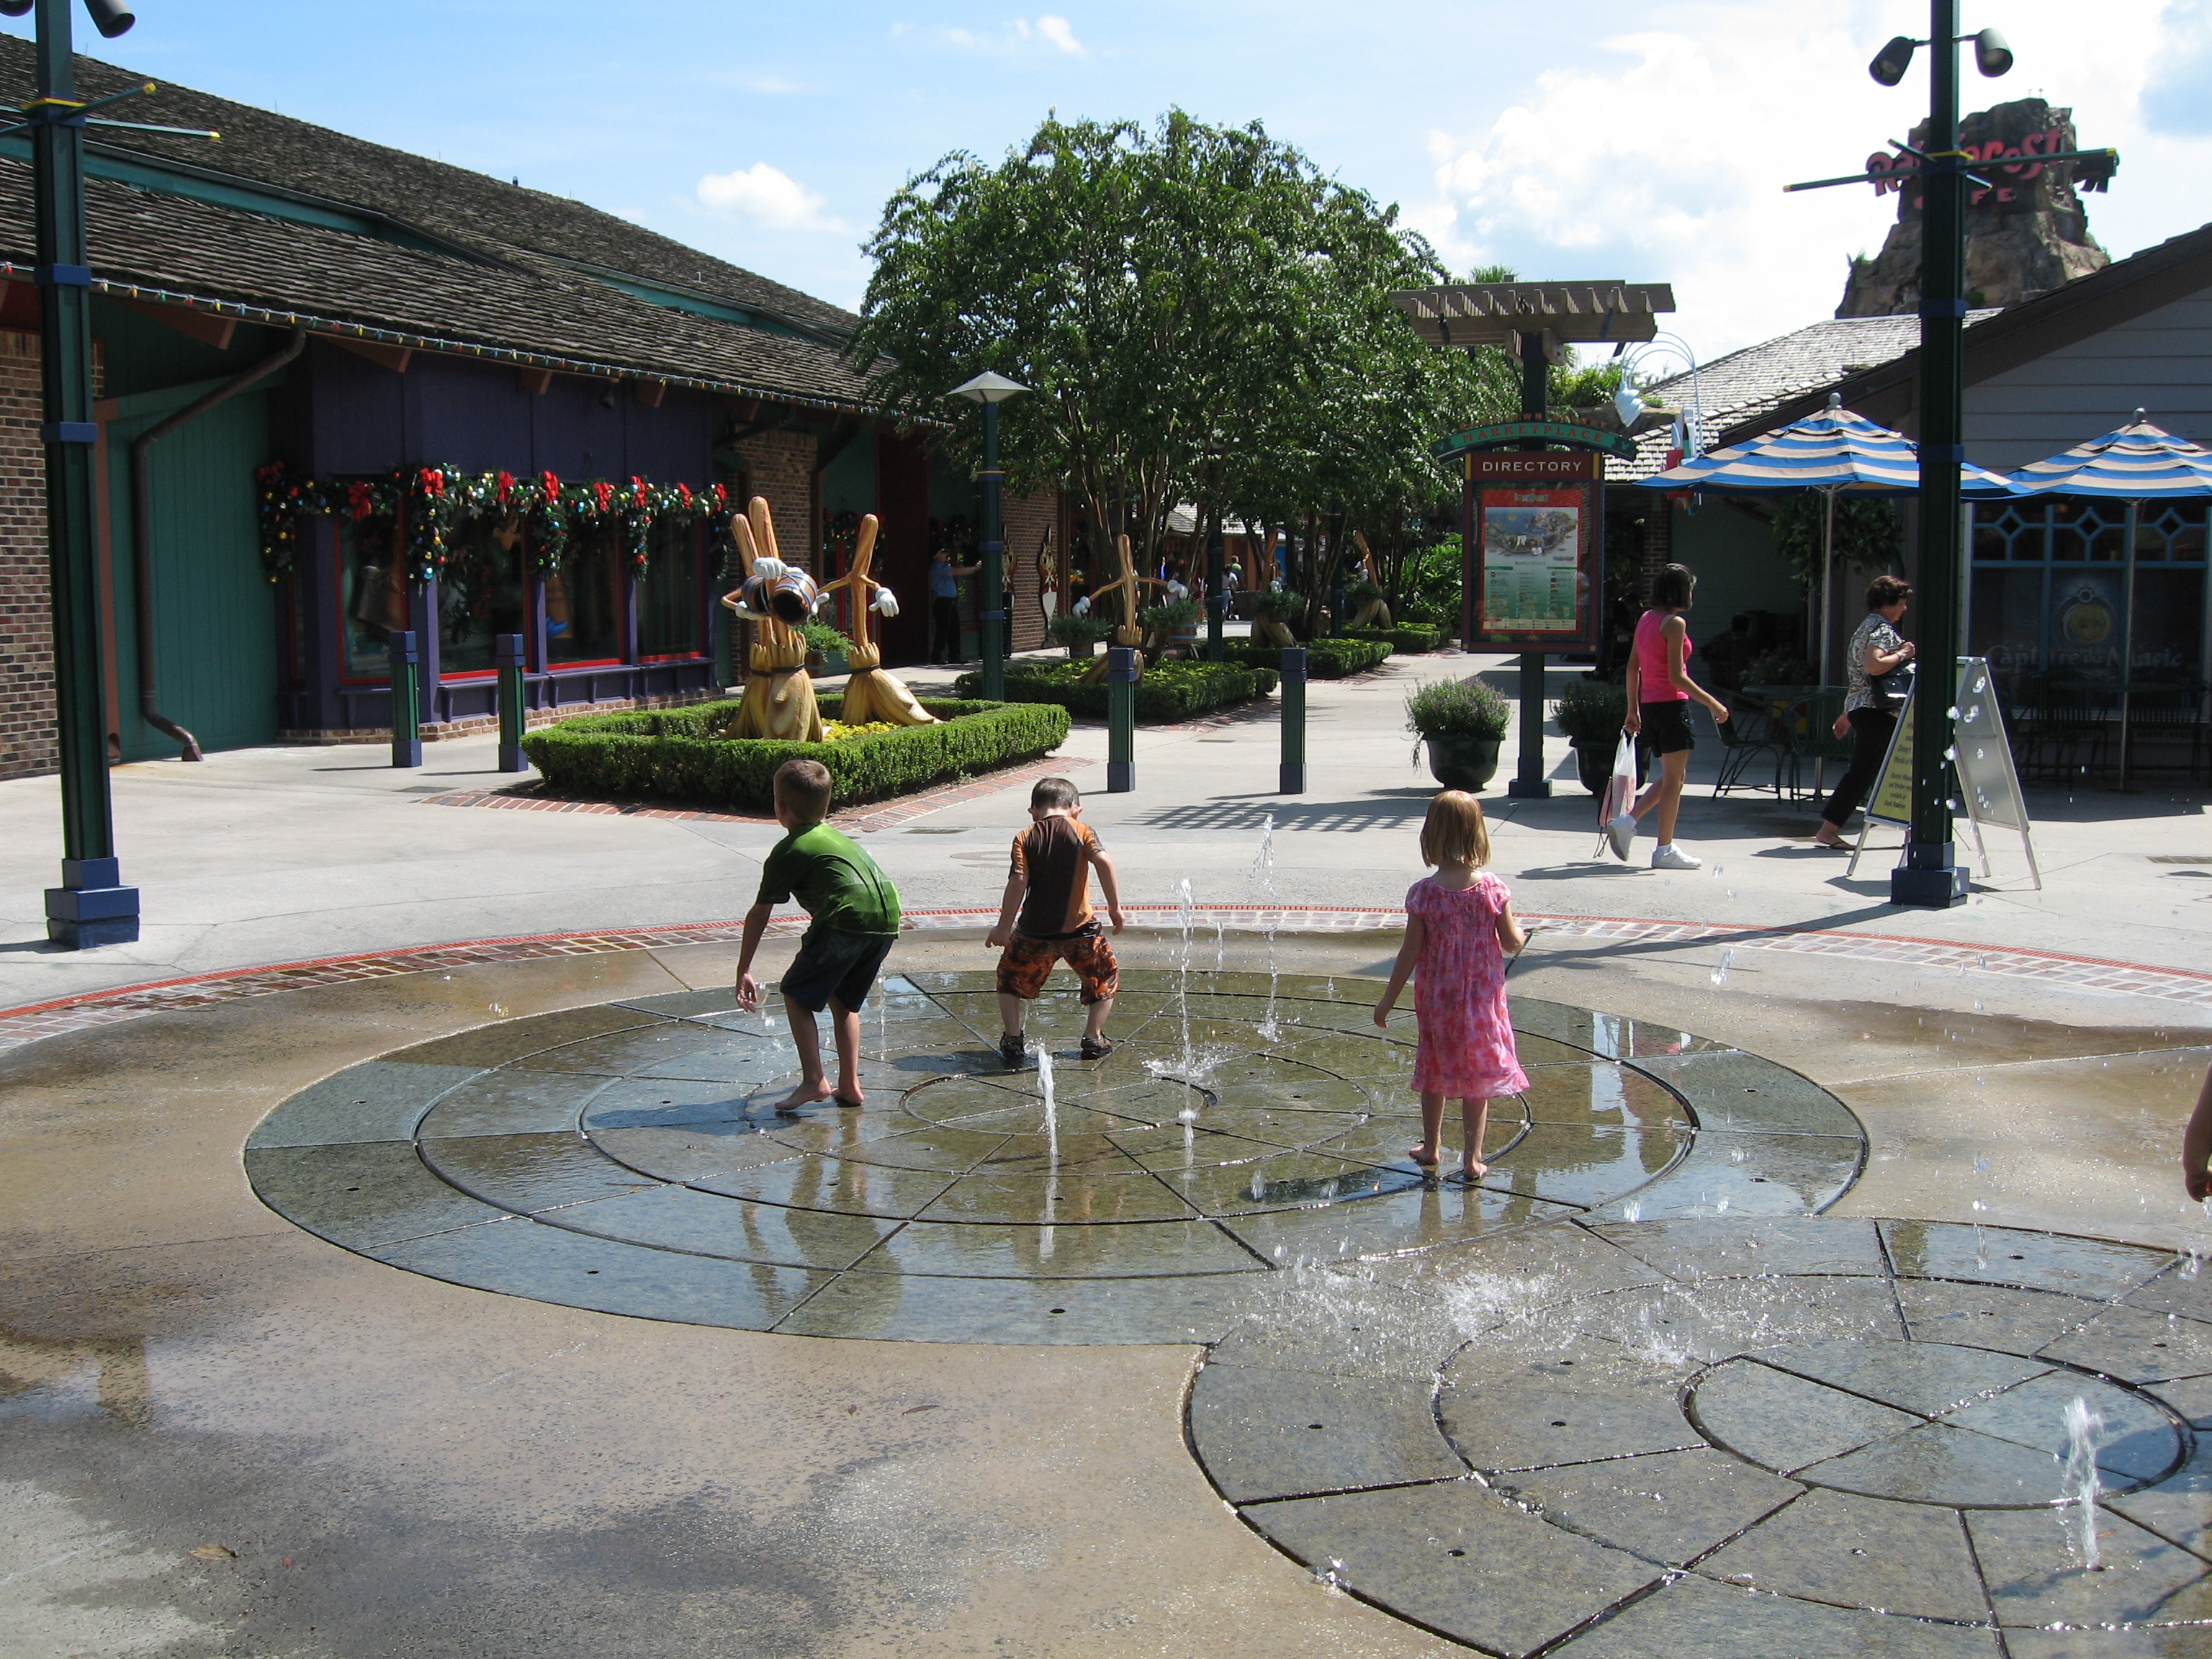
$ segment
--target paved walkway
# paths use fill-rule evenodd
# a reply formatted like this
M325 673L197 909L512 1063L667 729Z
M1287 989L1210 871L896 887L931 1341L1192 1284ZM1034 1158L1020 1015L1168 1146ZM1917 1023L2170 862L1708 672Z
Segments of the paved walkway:
M144 936L137 945L67 954L44 946L41 889L58 878L58 801L52 778L0 783L0 1009L121 984L247 965L491 936L647 927L732 919L745 908L775 825L740 817L545 812L441 804L511 784L494 769L493 738L428 745L420 771L393 771L376 747L255 750L116 769L113 778L123 870L144 892ZM1508 800L1501 780L1484 799L1495 828L1496 864L1528 910L1573 915L1869 931L2185 969L2212 958L2212 860L2206 790L2030 792L2046 890L2031 891L2015 842L1993 837L1994 875L1964 908L1944 913L1893 910L1880 855L1847 880L1842 857L1808 849L1814 811L1750 793L1714 800L1695 783L1680 833L1708 862L1697 874L1657 872L1593 857L1594 814L1562 738L1547 747L1558 793L1548 801ZM1136 792L1103 793L1103 729L1079 726L1063 751L1134 903L1173 905L1184 879L1200 904L1395 905L1419 872L1415 830L1434 785L1414 759L1401 705L1415 683L1501 663L1455 656L1401 659L1361 681L1313 683L1308 793L1277 794L1278 731L1271 717L1139 732ZM1007 838L1021 825L1030 769L1003 787L987 779L912 805L862 810L857 824L915 910L982 908L995 902ZM1265 826L1273 821L1273 893L1254 868ZM925 690L951 683L914 673Z
M1062 1152L1140 1169L991 1172L1035 1156L1036 1098L877 1136L897 1096L989 1088L981 934L1027 783L986 779L859 823L921 922L894 963L935 1000L892 1014L931 1040L878 1043L873 1112L784 1127L753 1110L783 1051L720 1013L769 825L736 815L614 814L440 803L500 787L486 739L430 748L422 773L392 773L374 750L264 750L117 772L122 851L150 918L139 947L73 955L44 947L37 901L58 853L51 779L0 788L0 1659L234 1653L312 1659L1013 1654L1386 1659L1453 1652L2114 1655L2199 1650L2212 1550L2212 1314L2195 1269L2212 1229L2174 1177L2179 1126L2212 1051L2204 794L2037 796L2048 893L2027 893L2011 863L1959 911L1892 911L1884 875L1802 850L1812 815L1753 798L1692 801L1683 830L1710 870L1670 876L1592 860L1588 797L1494 805L1498 866L1547 927L1513 975L1536 1087L1498 1121L1495 1177L1455 1200L1391 1156L1407 1103L1358 1011L1386 966L1426 797L1398 711L1409 684L1481 664L1437 658L1314 690L1311 793L1280 799L1266 719L1141 733L1137 793L1089 799L1143 921L1119 945L1132 975L1127 1075L1071 1077ZM1188 955L1204 981L1196 1026L1252 1050L1271 966L1327 1017L1289 1041L1331 1084L1279 1061L1224 1060L1206 1133L1261 1149L1193 1169L1190 1207L1074 1238L1081 1205L1180 1191L1180 1134L1129 1061L1181 1061L1162 970ZM1047 1322L1120 1306L1115 1287L1041 1272L1048 1216L1057 1264L1113 1267L1111 1231L1156 1226L1243 1242L1182 1275L1274 1287L1274 1310L1013 1346ZM2053 1413L2077 1392L2107 1415L2106 1575L2087 1575L2056 1492ZM917 1192L943 1179L1017 1255L976 1275L930 1257L866 1279L867 1235L938 1237ZM835 1329L964 1340L805 1339L757 1330L823 1266L876 1301ZM973 1281L998 1279L1029 1325L994 1323ZM1066 762L1091 786L1104 734L1081 729ZM1191 946L1171 924L1183 881L1200 908ZM1919 1446L1972 1449L1933 1484ZM1271 1227L1309 1261L1275 1272Z

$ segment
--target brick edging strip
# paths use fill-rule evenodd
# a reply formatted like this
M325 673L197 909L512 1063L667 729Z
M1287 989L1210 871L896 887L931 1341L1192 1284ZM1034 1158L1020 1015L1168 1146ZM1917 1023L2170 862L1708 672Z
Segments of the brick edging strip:
M91 992L0 1011L0 1051L49 1037L149 1015L324 986L486 963L734 941L741 936L742 922L732 920L644 928L517 935L222 970ZM1552 934L1621 945L1728 941L1737 946L1990 974L2112 994L2136 994L2212 1007L2212 973L2131 963L2066 953L1841 931L1529 913L1522 920ZM1299 933L1382 931L1396 927L1403 913L1395 908L1346 906L1209 907L1193 913L1200 930ZM995 920L995 909L963 908L908 911L910 930L927 931L987 927ZM1182 913L1170 904L1125 906L1140 926L1176 927ZM803 916L772 921L770 933L787 937L804 930Z

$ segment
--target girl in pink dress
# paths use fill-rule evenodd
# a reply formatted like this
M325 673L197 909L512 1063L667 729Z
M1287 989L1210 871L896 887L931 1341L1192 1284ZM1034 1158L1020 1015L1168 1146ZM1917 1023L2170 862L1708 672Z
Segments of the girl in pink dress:
M1447 1097L1461 1099L1465 1134L1462 1177L1471 1182L1488 1172L1481 1156L1491 1097L1521 1093L1530 1086L1519 1064L1504 985L1508 958L1527 942L1511 911L1510 891L1499 878L1481 869L1491 853L1480 803L1466 793L1449 789L1433 799L1421 834L1421 856L1437 872L1416 883L1407 892L1406 938L1373 1018L1382 1027L1410 975L1414 976L1418 1042L1412 1085L1422 1101L1422 1141L1408 1152L1414 1163L1432 1170L1440 1161L1442 1120Z

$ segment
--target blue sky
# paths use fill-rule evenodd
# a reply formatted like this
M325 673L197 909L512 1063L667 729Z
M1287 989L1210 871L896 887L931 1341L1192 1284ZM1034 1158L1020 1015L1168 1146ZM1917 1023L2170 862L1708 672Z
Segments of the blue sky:
M1342 3L1043 0L1043 5L848 3L738 7L689 0L590 6L567 0L382 0L373 7L248 0L143 0L135 32L114 44L80 32L97 56L210 91L587 201L835 301L857 305L868 273L859 247L891 190L950 149L1000 156L1045 114L1149 118L1174 104L1224 123L1259 118L1342 179L1395 203L1460 268L1500 260L1530 277L1671 280L1682 307L1672 325L1704 358L1830 314L1848 256L1877 248L1895 208L1859 187L1784 198L1782 182L1846 172L1926 107L1924 72L1884 90L1863 69L1881 40L1926 27L1927 6L1910 0L1687 0ZM2093 198L2092 230L2118 256L2203 223L2212 158L2212 0L1993 0L1967 8L1966 27L2002 27L2020 62L2001 82L1967 76L1970 106L2034 93L2074 106L2085 143L2120 146L2124 167L2109 198Z

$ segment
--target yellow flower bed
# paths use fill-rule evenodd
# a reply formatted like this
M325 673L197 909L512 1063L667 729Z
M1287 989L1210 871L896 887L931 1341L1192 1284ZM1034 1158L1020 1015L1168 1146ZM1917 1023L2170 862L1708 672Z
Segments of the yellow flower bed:
M837 720L824 720L824 741L836 741L900 730L895 723L888 721L873 721L851 726Z

